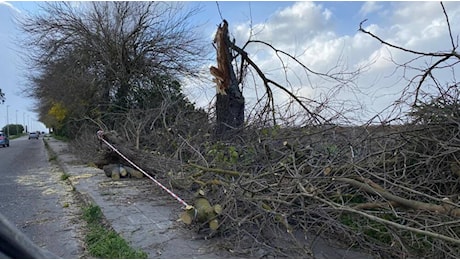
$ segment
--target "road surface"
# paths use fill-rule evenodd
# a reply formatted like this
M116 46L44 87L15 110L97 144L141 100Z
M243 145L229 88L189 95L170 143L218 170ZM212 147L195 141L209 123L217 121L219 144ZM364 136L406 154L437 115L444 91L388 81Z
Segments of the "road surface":
M79 207L74 201L70 186L60 179L62 174L50 161L42 138L29 140L26 136L10 141L10 147L0 147L0 213L4 216L37 245L62 258L78 258L82 257L83 248L82 243L82 236L78 231L81 227L81 219Z

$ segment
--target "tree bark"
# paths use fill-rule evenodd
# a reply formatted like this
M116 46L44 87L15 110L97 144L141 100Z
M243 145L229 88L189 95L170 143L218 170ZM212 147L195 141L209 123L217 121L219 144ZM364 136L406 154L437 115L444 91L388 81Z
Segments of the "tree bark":
M228 137L232 133L239 131L243 125L244 121L244 98L240 89L239 88L237 79L232 65L231 44L228 34L228 24L226 20L223 20L222 24L218 27L214 41L216 45L217 55L217 68L212 66L210 69L211 74L215 77L214 81L217 85L217 92L216 113L217 117L216 134L218 137L223 138Z

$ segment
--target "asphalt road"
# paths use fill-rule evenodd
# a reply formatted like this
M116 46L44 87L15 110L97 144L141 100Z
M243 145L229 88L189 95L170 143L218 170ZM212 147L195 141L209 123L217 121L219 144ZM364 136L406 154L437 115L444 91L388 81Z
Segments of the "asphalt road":
M81 258L83 250L82 243L82 237L78 231L81 227L81 217L78 205L74 201L70 186L60 179L62 172L50 163L49 157L42 138L38 140L22 137L10 141L10 147L0 147L0 213L4 216L37 245L62 258Z

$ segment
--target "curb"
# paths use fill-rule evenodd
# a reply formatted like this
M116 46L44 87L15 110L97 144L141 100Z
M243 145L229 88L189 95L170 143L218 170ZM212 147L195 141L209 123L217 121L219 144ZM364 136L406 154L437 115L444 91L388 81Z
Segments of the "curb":
M55 160L55 164L60 170L63 174L67 174L71 177L67 178L67 183L70 185L80 201L82 203L86 206L88 206L92 204L97 205L93 198L88 194L87 193L83 193L77 189L76 184L74 180L74 178L72 178L73 174L71 173L69 168L62 160L53 149L51 145L46 141L53 137L48 137L48 139L42 139L45 144L46 149L48 153L48 158L52 158L55 157L54 160ZM94 168L94 170L98 170L96 169Z

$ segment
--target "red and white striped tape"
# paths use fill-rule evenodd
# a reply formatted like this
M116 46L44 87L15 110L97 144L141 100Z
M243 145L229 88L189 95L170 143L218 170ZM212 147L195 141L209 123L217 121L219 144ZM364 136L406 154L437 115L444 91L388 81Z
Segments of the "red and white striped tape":
M174 198L186 207L186 209L187 209L194 207L188 204L178 196L159 182L151 176L145 172L145 171L135 164L120 152L113 146L107 141L103 138L103 131L102 133L100 129L97 134L98 138L101 140L113 150L134 167L159 186L168 193Z

